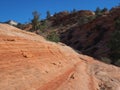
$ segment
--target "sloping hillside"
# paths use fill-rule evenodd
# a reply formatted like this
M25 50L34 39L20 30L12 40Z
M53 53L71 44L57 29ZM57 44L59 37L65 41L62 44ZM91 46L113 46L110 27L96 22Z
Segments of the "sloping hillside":
M106 10L106 9L101 10L99 14L96 13L92 11L87 10L83 10L72 12L72 13L65 11L57 13L50 17L46 19L39 22L39 27L36 31L32 28L32 24L30 23L27 25L22 25L18 26L19 28L36 33L48 39L49 40L57 42L59 41L71 47L77 51L86 55L88 55L105 62L111 64L115 65L120 66L120 59L119 61L120 56L119 54L117 55L113 55L113 51L114 52L109 46L110 46L109 43L112 38L113 34L117 29L115 27L116 19L117 21L120 17L120 7L118 6L119 7L115 7L110 10ZM113 57L119 57L117 59ZM118 26L120 27L120 22Z
M0 24L0 90L120 90L120 68L110 65L105 64L97 61L90 57L80 54L78 54L73 50L71 48L60 43L58 44L46 41L44 38L35 34L23 31L14 27L4 24Z
M109 47L108 48L108 44L114 31L116 30L115 28L115 24L116 20L120 17L120 8L118 7L111 9L107 14L100 16L90 22L87 23L82 25L81 27L81 25L77 25L70 28L69 28L60 34L61 42L62 42L75 49L80 51L84 54L94 57L98 59L102 59L100 58L105 57L110 58L111 51ZM113 64L116 62L112 61L112 65Z

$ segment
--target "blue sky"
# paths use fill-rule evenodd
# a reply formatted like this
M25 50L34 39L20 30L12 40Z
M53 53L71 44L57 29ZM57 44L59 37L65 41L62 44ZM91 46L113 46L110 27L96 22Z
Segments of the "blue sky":
M23 23L30 22L30 21L32 18L32 13L33 11L37 11L41 14L41 18L45 18L46 16L46 11L49 10L53 15L56 12L67 10L70 11L74 9L74 8L78 10L95 10L97 6L98 7L102 8L107 7L109 9L114 6L118 5L120 2L120 0L0 0L0 22L3 22L11 19L16 21L19 22Z

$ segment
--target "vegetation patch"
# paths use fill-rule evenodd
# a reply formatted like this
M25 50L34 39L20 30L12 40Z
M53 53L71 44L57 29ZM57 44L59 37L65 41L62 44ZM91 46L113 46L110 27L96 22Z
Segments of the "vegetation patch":
M59 42L60 40L59 35L54 31L53 31L49 33L46 38L47 38L47 40L55 42Z

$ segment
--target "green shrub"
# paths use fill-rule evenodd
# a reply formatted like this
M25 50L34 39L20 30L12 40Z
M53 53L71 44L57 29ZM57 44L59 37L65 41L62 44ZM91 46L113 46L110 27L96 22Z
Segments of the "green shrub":
M54 31L52 32L50 32L47 36L47 40L55 42L59 42L60 40L59 35L56 35L58 34Z
M102 11L98 6L95 11L96 16L98 17L102 15Z
M120 59L118 59L115 63L115 65L120 67Z
M111 63L111 59L110 59L106 57L101 57L101 60L100 61L110 64Z
M95 16L83 16L78 19L78 24L81 25L85 24L95 19L97 17Z
M41 23L39 27L39 30L43 33L44 33L46 28L47 28L47 25L46 20L44 20L39 23Z
M100 9L98 6L95 11L96 17L102 16L104 13L108 11L108 9L106 8Z
M31 21L33 31L37 31L35 30L39 29L40 23L40 16L38 12L36 11L35 11L31 14L33 15L33 19Z
M49 19L51 16L50 11L47 11L46 14L47 14L46 19Z

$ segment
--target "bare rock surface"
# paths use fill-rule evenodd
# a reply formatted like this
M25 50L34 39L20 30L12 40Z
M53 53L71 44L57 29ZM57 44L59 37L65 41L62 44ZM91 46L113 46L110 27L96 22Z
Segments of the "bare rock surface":
M10 26L6 24L0 24L0 90L120 90L120 68L110 65L105 64L95 60L94 58L86 56L86 55L79 54L77 53L69 47L65 45L58 44L46 41L43 37L27 32L18 29L14 27Z

